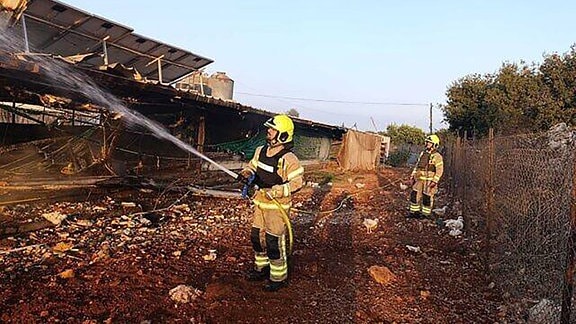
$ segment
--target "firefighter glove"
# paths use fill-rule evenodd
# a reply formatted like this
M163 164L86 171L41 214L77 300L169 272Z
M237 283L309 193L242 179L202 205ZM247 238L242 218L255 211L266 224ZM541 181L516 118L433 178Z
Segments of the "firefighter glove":
M236 180L242 183L247 184L249 179L252 175L252 173L250 170L246 169L244 169L237 175Z

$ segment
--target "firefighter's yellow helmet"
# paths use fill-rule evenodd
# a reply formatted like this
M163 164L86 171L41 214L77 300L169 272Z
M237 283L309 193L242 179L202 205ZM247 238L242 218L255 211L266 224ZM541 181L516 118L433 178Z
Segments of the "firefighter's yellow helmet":
M265 126L276 130L278 133L275 140L282 144L291 142L293 140L294 126L293 122L289 116L285 115L278 115L274 117L267 120L264 124Z
M434 147L438 147L440 143L440 140L438 136L434 134L430 134L432 135L427 136L425 142L429 142L433 144Z

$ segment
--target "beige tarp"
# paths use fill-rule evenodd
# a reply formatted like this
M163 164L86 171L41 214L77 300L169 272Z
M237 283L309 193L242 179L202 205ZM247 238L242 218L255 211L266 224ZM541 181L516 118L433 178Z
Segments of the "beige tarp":
M349 130L345 135L337 159L339 165L345 170L355 171L364 170L374 170L380 159L380 154L382 139L380 135L361 132Z

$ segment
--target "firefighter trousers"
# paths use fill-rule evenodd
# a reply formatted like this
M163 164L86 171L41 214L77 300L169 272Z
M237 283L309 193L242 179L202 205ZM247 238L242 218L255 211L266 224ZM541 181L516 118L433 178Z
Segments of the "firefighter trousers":
M255 270L260 271L269 265L270 269L270 280L277 282L286 280L288 276L288 268L286 252L286 227L284 223L280 207L273 202L263 202L255 201L255 207L254 216L251 233L251 240L253 249L255 253ZM290 205L284 205L286 212L289 211Z
M433 208L434 196L437 191L437 186L433 188L430 188L431 181L417 180L413 186L412 191L410 197L410 205L409 207L410 213L415 214L420 213L425 216L430 216Z

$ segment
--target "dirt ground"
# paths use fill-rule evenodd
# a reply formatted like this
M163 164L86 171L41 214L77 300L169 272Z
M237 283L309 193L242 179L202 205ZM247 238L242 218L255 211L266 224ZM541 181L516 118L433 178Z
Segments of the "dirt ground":
M434 220L405 219L409 190L401 190L399 181L408 179L408 169L382 168L376 172L344 173L334 168L306 172L307 186L295 195L295 208L304 212L291 214L294 238L288 287L274 293L262 291L263 283L245 281L244 274L251 265L252 255L249 237L251 206L247 200L215 198L149 189L89 191L78 199L23 203L3 207L0 225L3 234L0 238L0 321L10 323L62 322L67 323L353 323L501 323L509 321L501 296L484 277L480 253L482 239L465 229L462 235L453 237ZM436 205L440 207L451 200L441 186ZM378 226L370 233L363 224L365 219L378 219ZM457 217L448 209L445 219ZM61 223L56 227L46 219Z

